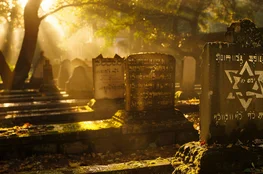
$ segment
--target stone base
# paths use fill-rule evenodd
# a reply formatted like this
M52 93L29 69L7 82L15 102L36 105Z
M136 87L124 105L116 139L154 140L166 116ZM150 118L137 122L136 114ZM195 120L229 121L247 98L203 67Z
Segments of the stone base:
M227 146L217 145L213 145L212 147L208 147L205 145L201 145L200 142L189 142L180 147L178 151L175 156L175 159L172 164L175 168L173 173L176 174L178 173L183 174L193 173L194 174L202 174L211 173L215 174L224 173L244 173L245 170L254 167L262 166L260 162L263 156L263 149L259 148L243 146L235 146L231 144Z
M178 110L170 109L166 109L168 110L162 110L144 111L132 111L118 110L113 117L116 121L118 121L122 123L139 123L143 121L147 121L145 122L152 121L161 121L173 119L176 119L177 121L182 120L186 120L183 114L183 113Z
M42 84L39 90L40 92L47 93L58 93L59 91L59 90L55 84L44 84L43 86Z
M95 111L94 113L96 118L103 119L111 118L111 117L115 115L116 111L121 110L119 109L124 109L124 99L122 98L118 99L103 99L95 100L94 98L95 103L91 106L90 107Z
M72 90L68 90L70 91L65 91L72 97L78 99L89 99L93 98L94 94L93 95L93 91L85 90L86 91L82 90L84 91Z
M176 110L172 111L173 110L162 110L154 112L149 111L149 112L144 111L140 112L128 112L124 110L118 110L113 117L113 119L122 124L121 130L123 135L134 135L137 137L132 141L127 140L127 142L136 144L137 140L140 137L137 135L143 136L144 134L147 140L148 138L148 143L153 142L157 144L163 145L176 143L181 144L191 141L200 139L199 138L198 132L193 128L193 124L186 119L182 113ZM139 141L142 142L142 140Z

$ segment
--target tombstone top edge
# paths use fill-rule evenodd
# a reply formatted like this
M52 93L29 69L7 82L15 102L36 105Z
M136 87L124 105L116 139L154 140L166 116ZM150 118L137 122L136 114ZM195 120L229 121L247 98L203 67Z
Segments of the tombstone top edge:
M162 53L150 52L144 52L140 53L137 53L129 55L126 59L135 58L139 57L142 58L150 58L147 56L152 56L151 59L155 59L156 57L156 59L160 58L167 59L176 59L171 55Z
M233 43L223 42L207 42L204 46L204 50L208 48L212 48L220 50L228 50L232 52L241 53L263 53L263 47L257 47L253 48L249 47L242 47L241 45Z

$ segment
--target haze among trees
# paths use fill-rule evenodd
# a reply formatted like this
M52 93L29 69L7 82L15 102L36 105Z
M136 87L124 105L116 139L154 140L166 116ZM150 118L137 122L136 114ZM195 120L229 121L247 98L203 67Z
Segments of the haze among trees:
M119 32L124 30L129 32L129 41L128 45L131 52L135 52L143 50L150 51L152 48L155 52L162 49L171 51L167 52L176 55L190 55L197 59L202 49L199 42L198 35L202 32L209 32L211 25L216 23L229 24L234 20L245 18L249 18L255 20L261 9L260 0L231 0L227 1L209 0L132 0L130 1L116 0L56 0L49 11L43 12L41 4L49 0L29 0L23 9L21 6L21 0L2 0L0 3L0 14L2 21L8 23L8 31L5 37L5 43L0 54L0 74L6 89L16 89L23 88L25 81L28 77L32 62L35 53L39 31L39 27L42 21L52 14L61 12L66 9L70 9L70 12L78 17L78 22L74 23L74 27L79 28L89 24L93 25L97 35L102 36L107 40L107 44L111 44L114 38ZM8 54L9 47L10 34L15 27L20 27L24 28L24 35L22 44L15 68L11 71L4 54ZM140 39L140 44L136 43Z

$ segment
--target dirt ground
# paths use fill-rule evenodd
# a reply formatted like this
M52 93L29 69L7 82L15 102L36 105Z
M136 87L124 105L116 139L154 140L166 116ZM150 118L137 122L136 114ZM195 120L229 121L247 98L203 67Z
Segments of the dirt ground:
M124 152L118 152L110 153L112 152L103 153L79 154L75 155L57 154L49 154L33 156L22 159L13 159L6 161L0 161L0 173L13 173L31 171L35 171L48 170L60 168L68 168L81 166L100 165L133 161L146 160L151 160L161 158L173 157L180 146L180 145L176 144L162 147L158 147L154 144L150 144L148 148L143 150L130 151Z

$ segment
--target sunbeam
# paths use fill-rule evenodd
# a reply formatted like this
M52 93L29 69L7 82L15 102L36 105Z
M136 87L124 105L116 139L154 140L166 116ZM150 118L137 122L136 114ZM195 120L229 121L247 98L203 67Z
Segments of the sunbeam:
M50 0L43 0L42 4L41 2L41 7L43 11L48 11L53 4L54 4L54 1ZM23 7L25 7L28 1L29 0L19 0L19 4Z

